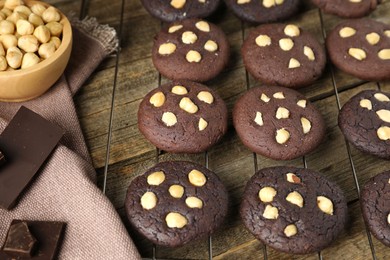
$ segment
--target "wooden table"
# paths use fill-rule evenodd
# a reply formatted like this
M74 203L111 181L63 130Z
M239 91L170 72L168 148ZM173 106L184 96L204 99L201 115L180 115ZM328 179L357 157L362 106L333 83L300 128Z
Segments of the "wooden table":
M217 173L229 190L230 198L230 210L226 221L222 228L212 236L212 257L218 259L371 259L375 256L379 259L390 259L390 249L368 234L360 211L358 195L359 189L370 177L390 168L390 162L361 153L346 143L337 125L338 110L350 97L364 89L379 89L390 92L390 82L365 82L341 72L329 63L323 77L313 85L299 90L305 95L319 108L325 119L327 126L326 140L312 153L300 159L284 162L270 160L252 153L242 145L233 128L230 120L228 133L221 142L206 153L194 155L178 155L159 153L139 132L137 126L137 108L145 94L165 81L154 68L151 59L152 39L161 27L161 23L149 15L142 7L139 0L92 0L88 1L52 0L47 2L56 6L66 13L72 10L81 16L87 15L96 17L100 23L105 23L117 28L121 42L121 51L104 62L89 79L75 98L79 118L98 176L98 185L103 189L118 211L126 226L129 226L125 217L123 205L126 191L131 180L159 161L184 159L204 164L207 160L209 168ZM295 256L281 253L264 246L245 229L238 215L238 208L245 184L257 169L277 165L291 165L301 167L306 166L322 173L327 177L341 186L348 200L349 214L349 225L343 234L326 249L318 254ZM235 101L249 88L258 84L252 77L247 75L240 54L240 47L251 26L241 22L222 4L219 10L210 20L221 26L227 35L232 49L231 59L228 68L218 77L207 84L218 92L226 102L230 113ZM320 42L324 43L324 35L341 20L337 17L324 14L314 7L309 0L305 0L301 14L289 20L314 34ZM209 259L209 239L204 239L176 249L156 248L156 258L181 259ZM390 25L390 0L385 0L370 17ZM143 257L153 257L153 245L137 235L128 228Z

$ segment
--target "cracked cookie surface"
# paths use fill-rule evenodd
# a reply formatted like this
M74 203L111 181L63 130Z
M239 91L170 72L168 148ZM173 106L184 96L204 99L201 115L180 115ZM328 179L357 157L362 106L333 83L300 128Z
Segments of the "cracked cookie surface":
M327 13L336 15L345 18L357 18L362 17L368 14L372 11L376 9L377 5L381 2L378 0L312 0L312 2L320 8Z
M347 214L347 205L342 190L335 184L329 181L318 173L311 170L292 167L273 167L260 170L247 183L240 208L240 214L246 228L258 239L271 247L284 252L298 254L304 254L316 252L328 246L338 236L345 226Z
M144 174L134 179L129 186L125 202L125 207L128 219L133 227L143 235L154 243L160 245L173 247L182 245L199 238L209 235L219 227L227 213L228 199L227 191L222 183L216 175L205 167L191 162L173 161L160 163L150 169Z

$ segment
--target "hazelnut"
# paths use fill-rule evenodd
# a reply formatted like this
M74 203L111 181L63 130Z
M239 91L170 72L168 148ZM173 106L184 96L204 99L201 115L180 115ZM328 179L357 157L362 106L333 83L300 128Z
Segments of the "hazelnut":
M170 27L169 27L168 31L169 33L173 33L181 29L182 27L183 29L183 25L174 25Z
M277 92L273 94L273 97L277 99L285 99L284 93L282 92Z
M356 31L356 30L350 27L343 27L339 32L339 36L343 38L351 37L351 36L355 35Z
M11 15L6 18L6 20L11 22L15 24L16 26L17 21L20 20L27 20L28 18L29 17L25 15L25 14L17 12L13 12Z
M160 107L164 104L166 99L164 94L161 92L157 92L151 96L149 100L150 103L155 107Z
M374 96L377 100L382 102L386 102L390 101L390 98L385 95L381 93L378 93L374 94Z
M201 31L206 32L210 32L210 26L207 22L203 21L200 21L195 24L196 28L200 30Z
M10 21L6 20L2 20L1 22L0 20L0 35L9 34L14 34L15 30L15 24Z
M304 135L305 134L306 134L310 132L312 126L310 121L306 118L305 117L301 117L301 123Z
M286 227L284 230L284 234L288 237L289 237L293 236L297 234L297 227L293 224L291 224L287 226Z
M39 45L38 41L36 37L32 35L24 35L26 36L21 36L18 40L18 47L24 51L33 53L37 51L39 46Z
M195 169L188 174L188 176L189 182L193 185L199 187L201 187L205 185L207 180L205 175L201 172Z
M208 122L202 118L200 118L198 123L198 127L199 131L202 131L207 128L208 124Z
M39 63L40 62L40 58L34 53L28 52L24 54L22 61L21 69L25 69L33 66Z
M176 49L176 45L172 43L163 43L165 44L161 44L159 47L158 53L162 55L169 55L175 52Z
M272 187L263 187L259 192L259 196L260 200L264 203L267 203L272 202L277 193L277 191Z
M57 22L61 20L61 16L60 14L54 7L50 6L43 12L41 16L44 22L48 23L53 22Z
M199 208L199 209L203 207L203 201L196 197L187 197L185 201L186 205L190 208Z
M212 104L214 100L214 98L212 94L210 92L206 91L202 91L198 93L197 97L199 100L204 102L208 104Z
M266 94L262 93L261 97L259 98L266 103L267 103L271 100L270 99Z
M164 182L165 178L165 175L163 171L158 171L150 174L147 178L147 183L150 185L157 186Z
M318 196L317 199L317 204L321 211L327 214L332 215L333 215L333 205L332 201L328 198L324 196Z
M291 24L290 24L286 26L284 30L285 35L292 37L295 37L300 35L300 30L298 26Z
M23 36L24 35L29 35L33 34L34 30L34 25L29 22L30 21L24 20L18 20L16 24L16 29L17 33Z
M282 144L286 143L289 139L290 138L290 134L286 129L282 128L276 131L276 139L277 143Z
M390 49L382 49L382 50L378 52L378 57L383 60L390 60Z
M202 57L200 53L199 52L194 50L190 50L186 55L186 60L191 63L193 62L197 63L201 61Z
M366 35L366 40L370 43L368 44L375 45L379 42L380 38L379 34L378 34L374 32Z
M214 52L218 50L218 45L215 41L209 40L205 43L204 48L204 49L210 52Z
M16 47L18 42L17 37L15 35L11 34L7 34L3 35L0 35L0 42L1 42L3 46L6 50L12 47Z
M3 46L1 42L0 43L0 56L5 56L5 51Z
M257 125L261 126L265 125L264 124L262 116L262 113L257 111L256 114L256 116L254 120Z
M175 198L181 198L183 196L184 192L184 187L180 185L171 185L168 191L169 191L170 195Z
M304 54L310 61L314 61L315 60L315 56L313 51L310 47L306 46L304 46Z
M186 0L171 0L170 5L177 9L179 9L183 8L184 4L185 6Z
M8 9L13 10L18 6L22 5L25 3L21 0L5 0L4 5L4 7Z
M7 62L10 67L16 69L20 67L22 62L22 59L23 55L19 48L18 48L14 46L9 48L8 48L7 52L6 57Z
M50 22L46 24L46 27L49 29L51 36L55 36L59 37L62 33L63 29L63 25L61 23L57 22Z
M278 214L278 210L277 208L270 205L266 205L263 215L264 218L269 219L277 219L279 215Z
M283 38L279 40L279 47L284 51L288 51L292 49L294 45L294 43L291 39L287 38Z
M175 125L177 123L177 119L176 115L171 112L164 112L162 117L162 121L164 122L166 126L170 127Z
M381 110L376 111L376 113L381 120L385 122L390 123L390 111L385 109L381 109Z
M300 62L294 58L291 58L289 62L288 68L292 69L295 68L299 68L300 66Z
M297 184L300 183L301 183L301 179L296 175L293 173L288 173L286 174L287 180L288 182Z
M171 92L177 95L184 95L188 93L187 89L185 87L181 86L174 86L171 90Z
M372 110L372 104L370 100L366 99L362 99L359 104L362 108L367 108L368 110Z
M6 17L10 16L13 12L11 12L13 11L7 8L3 8L2 10L1 8L1 12L4 14L5 14Z
M173 212L169 212L171 213L168 213L165 219L168 227L171 228L183 228L186 224L187 226L188 221L185 217L179 213Z
M57 50L60 46L61 44L61 41L58 37L55 36L51 37L51 38L49 42L53 42Z
M194 104L190 98L186 97L185 97L183 98L182 98L179 104L179 107L185 111L191 114L193 114L197 112L198 111L198 107Z
M192 44L196 42L198 38L196 34L190 31L185 31L187 32L183 32L182 37L182 42L185 44Z
M260 47L265 47L271 45L271 38L267 35L259 35L255 40L256 44Z
M33 13L41 17L46 9L47 8L43 5L38 3L34 4L30 7L30 8Z
M364 50L357 48L349 48L348 52L350 56L351 56L356 59L360 61L365 59L366 58L366 54Z
M380 127L377 131L377 135L380 140L384 140L385 141L390 139L390 127L386 126L384 126Z
M38 49L38 53L42 59L47 59L53 55L55 53L56 49L55 44L52 42L48 42L40 45Z
M285 119L289 118L290 114L289 110L283 107L279 107L276 112L276 118L279 119Z
M32 12L29 7L28 7L24 5L18 5L20 6L16 6L14 9L14 12L17 12L25 14L28 17Z
M304 108L306 108L307 101L305 100L299 100L297 103L298 106Z
M47 43L50 39L51 37L49 29L44 25L41 25L36 28L35 29L33 35L37 38L40 43Z
M8 66L7 61L5 57L0 55L0 71L4 71L6 70Z
M149 210L154 208L157 204L157 199L156 195L152 192L146 192L141 198L141 205L144 209Z
M286 200L291 203L301 208L303 207L304 200L303 199L302 195L296 191L292 191L294 192L291 192L287 195Z
M44 25L44 23L40 16L37 15L33 13L29 15L28 20L28 21L36 27L41 26L39 25Z

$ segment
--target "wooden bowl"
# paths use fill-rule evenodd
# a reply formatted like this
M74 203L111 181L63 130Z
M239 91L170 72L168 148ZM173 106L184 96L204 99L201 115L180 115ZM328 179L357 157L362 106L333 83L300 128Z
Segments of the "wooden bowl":
M70 57L72 46L72 29L69 21L64 14L57 9L62 18L59 22L63 25L62 40L61 44L54 54L48 58L33 66L26 69L20 69L12 71L4 71L0 72L0 101L9 102L20 102L33 99L41 95L49 89L60 77L63 73ZM25 5L30 6L35 3L39 3L47 7L51 6L43 2L25 0Z

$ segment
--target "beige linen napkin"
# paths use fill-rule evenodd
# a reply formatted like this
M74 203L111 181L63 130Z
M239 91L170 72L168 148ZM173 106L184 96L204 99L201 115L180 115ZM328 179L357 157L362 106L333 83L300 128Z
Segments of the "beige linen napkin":
M117 49L118 43L115 30L107 26L99 25L95 19L89 17L83 21L73 21L73 48L70 61L64 74L52 88L42 96L34 100L21 103L8 103L0 102L0 133L4 130L7 123L14 115L21 105L28 107L48 120L61 126L66 132L59 145L41 169L37 177L21 197L16 207L10 211L0 209L0 247L4 242L7 230L12 219L65 221L67 225L63 243L59 252L59 259L79 260L140 259L139 255L115 209L106 197L95 185L96 173L91 164L91 160L80 128L72 97L103 59Z

